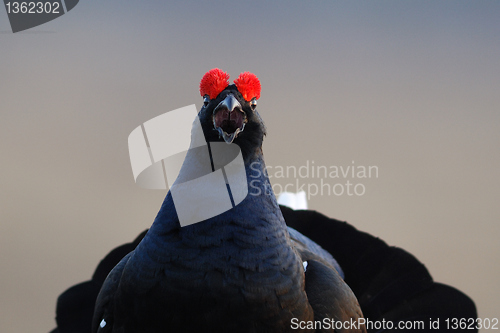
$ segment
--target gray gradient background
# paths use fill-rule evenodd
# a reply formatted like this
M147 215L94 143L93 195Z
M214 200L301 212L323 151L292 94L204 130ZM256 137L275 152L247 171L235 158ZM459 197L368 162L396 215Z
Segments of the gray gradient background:
M0 332L46 332L53 328L56 297L69 286L88 279L101 258L114 247L130 240L151 224L166 193L140 189L133 183L126 138L136 126L162 113L194 103L202 105L197 86L204 72L216 66L228 71L233 79L242 71L252 71L262 80L262 95L258 106L269 130L263 147L268 165L301 165L314 160L316 165L377 165L380 177L362 181L367 188L365 196L315 196L309 201L310 208L346 221L414 254L427 266L435 280L458 287L475 300L481 317L500 317L499 259L500 133L500 1L430 1L304 2L200 3L149 1L81 1L71 12L53 21L22 33L12 34L3 8L0 14ZM281 179L282 185L295 180Z

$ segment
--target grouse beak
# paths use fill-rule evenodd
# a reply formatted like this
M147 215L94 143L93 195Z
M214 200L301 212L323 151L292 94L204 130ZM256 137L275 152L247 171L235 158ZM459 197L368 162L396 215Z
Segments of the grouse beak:
M214 127L219 133L219 135L223 137L224 141L229 144L237 137L239 133L243 131L247 120L246 116L239 101L235 98L233 94L229 94L224 100L220 102L214 110L212 118Z

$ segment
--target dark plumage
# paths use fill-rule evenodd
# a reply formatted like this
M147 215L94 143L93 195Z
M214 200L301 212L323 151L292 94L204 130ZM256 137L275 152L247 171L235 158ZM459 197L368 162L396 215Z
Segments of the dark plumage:
M221 129L230 134L242 125L242 118L231 124L220 118L219 112L244 112L245 129L234 137L224 136L224 141L232 140L240 147L243 154L247 179L258 180L252 185L258 192L249 193L241 203L224 213L199 223L181 227L178 219L171 192L168 193L152 227L133 252L124 257L108 276L97 299L93 323L94 332L275 332L292 332L291 322L294 317L299 321L321 320L326 317L337 320L363 317L356 298L334 267L333 258L308 247L309 239L298 242L291 238L266 174L261 148L265 127L255 108L243 98L235 85L230 85L199 111L199 117L207 142L221 141ZM304 261L308 262L307 271L304 275ZM351 332L365 331L362 327Z
M365 317L373 321L390 320L397 322L401 320L423 320L427 327L417 332L440 332L447 331L444 325L446 318L477 318L477 312L473 301L459 290L443 284L434 282L423 265L410 254L399 248L389 246L378 238L357 230L348 223L329 218L317 212L309 210L296 211L284 206L280 206L287 225L299 230L325 248L332 252L343 267L346 281L358 298ZM123 245L110 252L99 264L91 280L71 287L59 297L56 312L57 328L50 333L89 333L95 300L106 275L145 236L146 230L134 242ZM440 319L440 329L429 329L429 318ZM477 332L476 328L457 331ZM375 329L368 329L368 332L379 332ZM385 289L385 293L379 291Z
M135 248L144 237L147 231L144 231L131 243L124 244L112 250L98 265L91 279L71 287L61 294L58 298L56 309L56 314L57 328L50 333L87 333L91 332L92 319L94 311L95 302L101 288L107 276L111 270L121 259Z
M373 322L382 320L391 321L396 324L400 321L422 321L426 326L417 332L448 332L444 321L449 318L477 319L477 313L475 304L467 295L452 287L434 281L425 266L417 260L414 256L402 249L388 245L380 239L366 233L359 231L348 223L329 218L317 212L308 210L296 211L286 207L281 207L283 215L289 226L304 234L334 255L345 275L345 279L357 297L365 317ZM440 320L439 329L428 327L431 320ZM478 332L471 326L460 331ZM367 332L379 332L383 331L369 328Z

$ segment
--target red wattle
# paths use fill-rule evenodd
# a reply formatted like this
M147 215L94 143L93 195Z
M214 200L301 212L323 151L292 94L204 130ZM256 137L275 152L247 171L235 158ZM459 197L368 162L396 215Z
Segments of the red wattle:
M246 101L250 101L253 98L259 99L260 97L261 85L259 80L255 74L248 72L242 72L239 76L234 82L238 90Z
M207 72L203 77L200 83L200 93L202 97L208 95L210 99L216 98L229 84L229 75L225 72L217 68L214 68Z

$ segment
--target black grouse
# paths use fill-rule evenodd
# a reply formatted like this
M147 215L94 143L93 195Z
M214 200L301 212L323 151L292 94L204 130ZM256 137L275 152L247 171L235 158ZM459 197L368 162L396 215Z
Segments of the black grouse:
M286 225L266 174L262 151L262 143L266 130L256 107L260 92L260 83L255 75L247 72L241 74L233 84L229 84L228 75L218 68L205 73L199 88L205 102L198 115L206 143L226 142L238 145L242 153L247 181L254 181L248 194L241 202L226 212L197 223L181 226L171 190L167 195L152 226L140 243L115 266L105 280L97 299L93 321L93 332L153 333L158 332L334 332L332 322L345 323L337 332L366 332L365 327L357 320L363 316L358 301L335 267L336 263L330 255L311 240ZM185 178L185 170L191 170L198 161L196 154L192 155L189 150L179 176ZM214 195L204 187L206 198ZM312 327L315 321L321 326Z
M335 302L343 290L350 294L335 274L332 265L343 276L358 299L364 314L367 332L397 331L397 325L418 322L422 323L417 332L478 331L475 326L449 328L445 321L456 317L469 323L478 317L474 302L463 293L449 286L434 282L427 270L415 257L400 248L389 246L381 240L358 230L345 222L329 218L315 211L280 208L289 229L285 229L273 197L247 202L251 210L224 213L224 219L213 219L193 226L179 227L168 195L151 232L142 245L147 229L132 242L115 248L100 262L91 280L72 286L58 297L56 312L57 328L50 333L90 333L96 297L104 283L96 308L93 332L123 332L256 331L287 331L293 323L281 325L292 316L303 317L334 319ZM260 148L265 130L255 108L261 85L252 74L244 74L229 87L227 74L214 69L205 76L200 88L206 102L200 114L207 140L233 141L241 146L247 163L256 158L256 171L263 167ZM354 299L350 296L339 301L339 306L356 307ZM241 113L228 112L231 104L242 109ZM267 217L252 226L253 218ZM305 271L305 282L299 265L301 261ZM316 332L333 331L324 326ZM106 282L106 276L121 261ZM283 272L278 272L271 267L284 267ZM329 253L335 256L342 269L338 266ZM310 240L323 247L327 253ZM140 242L140 249L134 251Z

